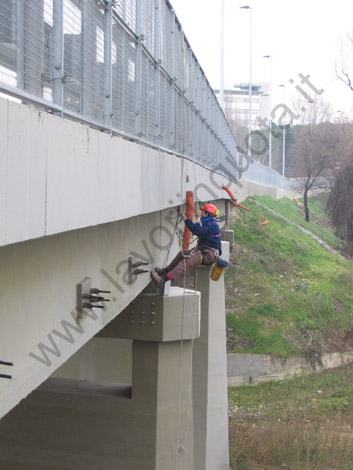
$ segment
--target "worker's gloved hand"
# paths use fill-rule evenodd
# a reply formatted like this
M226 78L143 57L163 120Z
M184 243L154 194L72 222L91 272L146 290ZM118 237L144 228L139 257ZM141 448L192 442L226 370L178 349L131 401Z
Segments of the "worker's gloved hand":
M180 216L180 219L181 217L184 222L187 218L179 208L177 211L178 215L178 219Z

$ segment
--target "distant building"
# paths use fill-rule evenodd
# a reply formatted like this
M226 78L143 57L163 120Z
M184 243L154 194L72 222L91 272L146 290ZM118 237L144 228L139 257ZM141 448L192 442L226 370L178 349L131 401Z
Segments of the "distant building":
M224 110L227 120L234 121L241 126L249 126L249 83L242 83L234 85L234 89L230 89L224 90ZM263 82L252 84L252 128L260 128L257 117L264 118L268 118L269 112L269 84ZM215 90L217 98L219 98L219 90Z

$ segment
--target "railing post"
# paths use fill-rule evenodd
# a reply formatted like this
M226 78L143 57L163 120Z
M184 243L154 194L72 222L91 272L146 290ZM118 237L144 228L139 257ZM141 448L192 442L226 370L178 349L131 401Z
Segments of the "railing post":
M137 40L136 47L135 79L135 100L134 115L135 113L134 122L134 134L141 137L141 73L142 51L142 30L141 26L142 16L142 0L137 0L136 3L136 36Z
M180 153L185 153L185 137L184 133L185 125L185 114L184 110L185 106L185 94L186 84L185 61L185 49L186 45L184 41L183 33L181 29L179 36L180 45L179 49L180 53L178 59L178 63L180 82L180 87L181 93L179 102L180 104L179 114L180 124L180 132L178 132L178 147Z
M54 0L53 7L53 29L54 45L53 49L54 55L53 86L53 102L63 107L63 57L64 53L63 48L64 43L63 38L63 0Z
M175 67L175 29L176 23L175 12L173 9L171 12L171 49L170 53L171 61L171 73L170 96L170 115L171 113L170 122L170 127L169 146L171 149L175 148L175 127L176 99L176 95L175 84L176 80Z
M207 124L207 143L206 152L209 159L211 156L211 134L210 123L212 122L211 115L211 110L210 103L211 101L210 92L209 88L206 89L207 97L207 114L206 118Z
M160 67L161 63L160 52L160 9L159 0L154 0L154 27L155 25L154 34L154 95L154 143L159 144L161 135L160 126Z
M89 30L90 26L89 17L90 0L83 0L82 9L82 92L81 111L84 116L89 116L89 108L88 104L89 100L89 82L88 78L89 74L89 65L90 37Z
M121 74L122 79L121 90L121 97L122 101L121 106L121 126L123 131L127 132L128 130L126 115L126 88L128 69L126 61L126 49L127 33L123 31L122 36L122 52L121 65L122 69Z
M189 120L187 128L190 129L189 133L191 132L189 144L189 151L191 156L195 159L195 130L194 126L195 116L193 109L194 97L194 84L193 61L193 57L191 47L188 49L189 61L188 60L189 73Z
M195 106L197 114L196 113L195 132L195 143L196 141L195 149L197 160L199 161L201 160L200 143L200 101L199 97L200 93L200 73L198 70L197 72L195 92Z
M24 5L22 0L17 0L16 7L16 43L17 47L16 56L17 85L22 91L24 88Z
M111 128L112 106L112 0L105 0L104 21L104 123L109 129Z

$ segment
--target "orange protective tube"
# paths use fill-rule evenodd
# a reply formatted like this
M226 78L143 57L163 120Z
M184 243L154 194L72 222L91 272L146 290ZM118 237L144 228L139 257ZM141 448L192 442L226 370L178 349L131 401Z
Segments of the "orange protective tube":
M232 204L237 207L239 207L245 210L250 211L250 209L246 207L241 205L235 201L235 197L231 190L225 186L223 184L222 189L223 189L228 193L231 199Z
M250 209L246 207L241 205L235 201L231 200L232 204L237 207L239 207L245 210L250 211Z
M193 220L194 207L194 203L193 192L191 191L187 191L186 194L186 216L191 220ZM191 237L191 232L185 224L183 239L182 248L184 250L188 250L189 248Z
M223 185L222 184L222 189L224 189L229 195L232 200L236 199L235 198L234 194L232 193L230 189Z

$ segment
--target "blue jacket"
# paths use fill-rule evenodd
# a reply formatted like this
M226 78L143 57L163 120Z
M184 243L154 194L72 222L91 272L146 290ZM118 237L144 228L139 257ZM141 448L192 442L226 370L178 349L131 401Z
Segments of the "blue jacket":
M218 249L220 255L222 254L221 245L221 235L218 223L215 220L211 215L206 217L201 217L201 223L193 223L190 219L186 219L185 222L186 226L190 229L191 232L199 238L199 244L200 248L207 246L213 248Z

